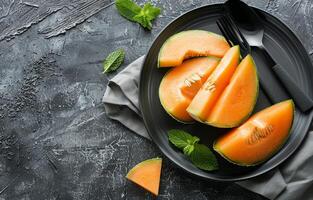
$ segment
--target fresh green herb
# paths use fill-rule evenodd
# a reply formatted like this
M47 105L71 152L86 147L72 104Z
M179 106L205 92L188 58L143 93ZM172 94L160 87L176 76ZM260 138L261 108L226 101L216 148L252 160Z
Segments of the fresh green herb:
M210 171L218 169L218 165L217 160L215 156L210 149L206 146L202 144L195 144L194 147L194 151L191 153L189 157L193 164L199 168L201 169Z
M194 146L193 145L199 141L199 138L191 135L188 133L184 131L176 129L173 129L168 132L169 134L169 138L170 142L180 149L183 150L186 146L190 145Z
M215 156L208 147L202 144L198 144L198 143L200 139L199 138L188 133L184 131L176 129L171 129L173 130L168 131L169 137L169 141L178 148L182 150L183 151L185 155L187 155L194 165L201 169L210 171L218 169L218 164Z
M151 21L152 21L159 15L161 11L160 8L156 7L149 3L146 3L142 8L134 2L131 0L115 0L115 4L117 9L121 15L131 21L137 22L138 23L145 28L149 29L150 30L152 29L152 25Z
M102 72L105 73L111 72L119 68L122 63L123 63L125 56L125 51L123 49L119 49L109 54L105 60L103 64L104 71Z
M191 145L189 144L183 148L183 150L184 154L190 156L190 155L194 150L194 145Z
M122 16L132 21L136 21L133 18L137 15L139 14L142 9L141 7L136 4L136 3L131 0L115 0L115 4L117 9Z
M152 25L151 21L155 19L160 13L160 8L155 7L151 4L150 3L146 3L143 8L140 12L140 13L135 16L134 17L133 19L137 22L141 24L144 28L146 28L150 30L152 29Z

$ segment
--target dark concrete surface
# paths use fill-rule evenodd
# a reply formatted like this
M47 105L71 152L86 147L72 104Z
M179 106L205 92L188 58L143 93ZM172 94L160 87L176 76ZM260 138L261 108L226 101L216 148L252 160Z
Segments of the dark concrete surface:
M153 143L134 134L117 122L111 120L106 117L101 100L107 83L117 72L107 75L102 74L102 62L108 53L118 48L123 48L127 51L125 62L119 71L136 58L146 53L152 41L166 24L182 13L198 6L220 2L213 0L177 0L151 1L155 4L163 8L162 15L156 20L152 32L146 31L137 24L129 22L120 16L109 0L0 0L0 7L0 200L45 199L154 199L151 195L125 180L125 176L128 170L140 161L157 156L163 156ZM164 158L164 162L159 199L185 199L244 200L253 199L260 200L265 198L229 183L217 183L195 179L174 166L170 161ZM269 12L283 21L295 31L312 57L313 51L313 0L251 0L246 2Z

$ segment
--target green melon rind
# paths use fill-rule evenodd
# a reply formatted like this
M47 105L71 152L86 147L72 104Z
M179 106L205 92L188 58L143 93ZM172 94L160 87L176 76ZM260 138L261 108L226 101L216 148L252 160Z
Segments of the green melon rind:
M157 67L158 68L160 68L160 56L164 47L165 47L167 43L171 41L173 38L178 37L183 33L188 32L194 31L194 32L198 31L207 32L209 34L211 34L225 41L227 40L222 36L218 34L208 31L203 30L199 30L195 29L196 30L190 30L182 31L171 36L165 41L160 49L158 56ZM203 55L201 56L198 57L207 56L211 56L209 55ZM170 67L169 65L168 67Z
M136 170L144 165L155 162L159 162L161 161L162 163L162 158L157 157L155 158L149 159L141 162L139 163L135 166L127 173L126 178L130 178L128 177L131 176L135 170Z
M169 73L173 70L175 69L170 69L170 70L166 72L166 73L163 77L159 86L159 92L158 90L160 102L165 111L175 120L181 123L186 124L192 124L196 122L194 120L190 121L183 121L179 119L178 119L170 113L168 109L165 107L160 95L161 91L160 92L160 87L163 81L166 77L168 74ZM222 59L217 57L211 56L202 56L205 57L212 58L216 59L220 61Z
M288 134L287 135L280 145L270 154L267 157L260 161L252 164L242 163L241 162L232 160L225 155L220 151L216 145L216 142L217 140L214 141L213 146L214 151L215 151L219 154L226 160L231 163L239 166L248 167L255 166L260 164L264 162L270 158L278 152L283 146L286 142L290 136L293 123L294 119L295 111L295 106L293 100L289 99L291 100L285 100L288 101L292 104L293 112L293 116L291 124L289 128Z
M254 61L252 58L253 64L253 66L257 83L256 88L256 94L254 99L254 103L252 105L250 112L244 117L236 123L227 125L227 124L212 123L208 121L202 122L209 125L210 125L214 127L221 128L233 128L238 126L245 122L251 115L256 104L258 98L259 92L259 85L258 72Z

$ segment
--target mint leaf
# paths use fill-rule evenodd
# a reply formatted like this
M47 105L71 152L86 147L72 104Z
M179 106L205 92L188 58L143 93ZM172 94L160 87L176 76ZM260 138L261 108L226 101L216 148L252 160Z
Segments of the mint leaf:
M206 146L202 144L195 144L194 147L194 149L190 155L190 159L194 165L201 169L210 171L218 169L218 165L217 160L215 156L210 149Z
M186 146L183 148L183 150L184 154L189 156L193 151L194 149L194 145L190 145L190 144Z
M160 13L161 12L160 8L155 7L151 4L150 3L146 3L143 8L140 12L140 13L133 17L134 20L139 23L145 28L149 29L150 30L152 29L152 25L151 21L155 19Z
M175 129L171 129L173 130L168 131L169 137L169 141L174 145L180 149L183 150L186 146L190 145L192 146L200 140L198 137L193 136L186 132L181 130ZM187 151L186 149L186 152L188 152L192 150ZM190 148L192 147L187 147Z
M134 2L131 0L115 0L115 4L118 11L121 15L131 21L137 22L138 23L145 28L149 29L150 30L152 29L152 25L151 21L153 20L160 14L161 10L160 8L156 7L149 3L146 3L143 8L142 8Z
M143 8L142 11L146 17L148 21L149 20L153 20L160 14L161 10L160 8L156 7L149 3L146 3Z
M218 169L218 164L215 156L208 147L202 144L198 144L198 143L200 139L199 138L188 133L182 130L175 129L171 129L173 130L168 131L169 141L184 152L184 154L188 156L192 163L197 167L201 169L210 171Z
M119 49L109 54L105 60L103 64L104 71L102 72L105 73L111 72L113 71L120 67L120 66L123 62L125 57L125 51L123 49Z
M136 3L131 0L115 0L115 4L118 11L122 16L128 19L128 20L135 21L133 18L141 12L142 8L136 4Z

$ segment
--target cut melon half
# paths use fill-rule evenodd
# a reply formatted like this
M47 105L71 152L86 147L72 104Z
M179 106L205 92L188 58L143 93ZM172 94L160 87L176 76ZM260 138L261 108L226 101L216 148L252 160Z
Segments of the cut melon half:
M214 56L220 58L224 56L226 52L230 47L226 40L221 36L217 34L210 32L202 30L189 30L187 31L180 32L174 35L167 39L161 48L159 53L158 60L158 67L169 67L181 65L184 59L193 57L206 56Z
M127 179L135 183L150 192L155 195L158 195L159 189L160 180L162 163L162 159L160 158L154 158L152 159L146 160L138 164L130 170L126 176Z
M232 76L239 62L240 54L239 46L234 46L227 51L225 55L221 60L219 64L195 96L188 107L187 111L191 117L201 122L206 122L213 107L221 94L226 87L229 83Z
M256 165L268 159L281 148L289 136L290 131L292 127L294 115L294 105L292 100L287 100L280 103L276 104L261 111L252 116L249 120L242 125L217 139L214 144L214 150L216 151L230 162L243 166L251 166Z
M213 126L223 128L228 128L235 127L239 125L247 119L253 110L257 100L258 94L258 81L257 70L251 55L247 55L240 63L237 68L231 79L229 85L225 89L217 101L212 110L206 122L207 123Z
M220 59L213 57L198 57L200 58L195 58L184 61L183 64L172 69L164 76L159 87L159 95L160 101L162 105L168 114L178 121L187 123L193 121L193 120L189 115L186 110L192 99L196 94L203 84L219 63Z

